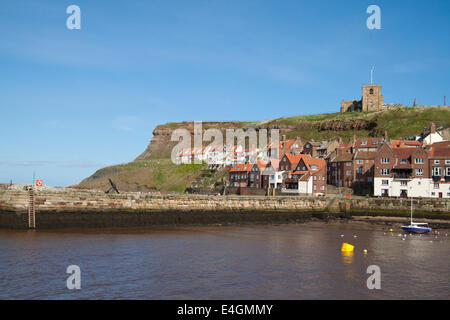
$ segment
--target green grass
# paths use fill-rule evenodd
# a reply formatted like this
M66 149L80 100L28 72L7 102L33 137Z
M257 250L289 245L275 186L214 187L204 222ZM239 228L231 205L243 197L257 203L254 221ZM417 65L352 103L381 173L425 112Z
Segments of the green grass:
M381 112L369 112L335 113L286 117L266 121L244 122L235 121L225 122L203 122L203 129L216 128L255 128L269 125L280 126L282 130L279 135L286 134L288 138L300 137L304 142L312 139L316 141L336 139L340 136L345 141L349 141L355 135L359 137L382 137L386 131L391 139L404 138L421 133L425 127L429 128L430 122L434 122L437 127L450 127L450 111L448 107L407 107ZM195 181L200 180L206 185L216 184L220 185L222 178L226 176L226 172L213 172L208 170L205 164L174 165L170 160L165 158L170 157L171 145L167 144L150 156L152 160L135 162L108 167L99 170L90 177L81 182L80 186L88 188L109 189L108 177L112 179L120 189L132 191L147 190L155 188L160 190L182 192ZM337 131L323 129L323 121L339 120L346 123L358 120L363 123L370 122L373 126ZM173 122L157 127L173 129L192 126L192 122L183 122L177 123Z
M216 178L215 175L216 172L208 169L206 164L188 164L176 165L172 163L170 159L160 159L138 162L132 162L104 168L99 170L89 177L81 182L78 186L84 188L107 190L109 187L108 177L118 186L119 190L128 191L146 191L154 189L165 191L171 191L182 192L196 180L200 178L208 178L210 183L214 183Z

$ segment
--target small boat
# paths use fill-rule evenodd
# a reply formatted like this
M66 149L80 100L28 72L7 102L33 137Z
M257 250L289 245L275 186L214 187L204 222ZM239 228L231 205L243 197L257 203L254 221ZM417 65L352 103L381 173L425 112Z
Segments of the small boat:
M415 233L426 233L432 231L432 229L428 227L428 223L421 223L413 222L413 200L411 197L411 221L409 226L404 226L400 227L406 232Z

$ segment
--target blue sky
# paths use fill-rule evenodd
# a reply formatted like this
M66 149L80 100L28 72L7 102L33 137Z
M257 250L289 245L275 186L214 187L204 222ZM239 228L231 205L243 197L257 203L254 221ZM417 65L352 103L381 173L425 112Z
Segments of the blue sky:
M203 120L261 120L293 115L338 112L341 99L361 98L361 84L370 82L370 67L375 65L374 82L381 82L385 103L399 103L411 105L416 96L419 104L431 105L442 104L444 94L450 99L450 40L450 1L364 1L358 0L336 1L265 1L261 0L123 1L0 0L0 182L27 183L32 179L33 172L47 184L60 186L77 183L103 166L131 161L145 149L157 124L176 121ZM81 9L81 30L67 30L66 25L66 7L76 3ZM381 30L370 30L366 28L367 8L371 3L381 7Z

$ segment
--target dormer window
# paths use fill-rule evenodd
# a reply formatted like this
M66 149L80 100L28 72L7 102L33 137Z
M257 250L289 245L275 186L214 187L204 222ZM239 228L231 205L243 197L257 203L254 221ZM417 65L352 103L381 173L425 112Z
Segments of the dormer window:
M361 145L367 145L367 140L366 142L365 140L361 142Z
M402 164L406 164L407 163L407 159L406 158L402 158L401 161Z

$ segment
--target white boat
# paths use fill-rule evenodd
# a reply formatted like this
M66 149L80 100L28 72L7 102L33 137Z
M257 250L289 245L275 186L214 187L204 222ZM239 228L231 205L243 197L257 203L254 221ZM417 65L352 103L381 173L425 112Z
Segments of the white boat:
M410 225L408 226L404 226L400 227L406 232L415 233L426 233L432 231L432 229L428 227L428 223L421 223L413 222L413 200L411 197L411 218Z

